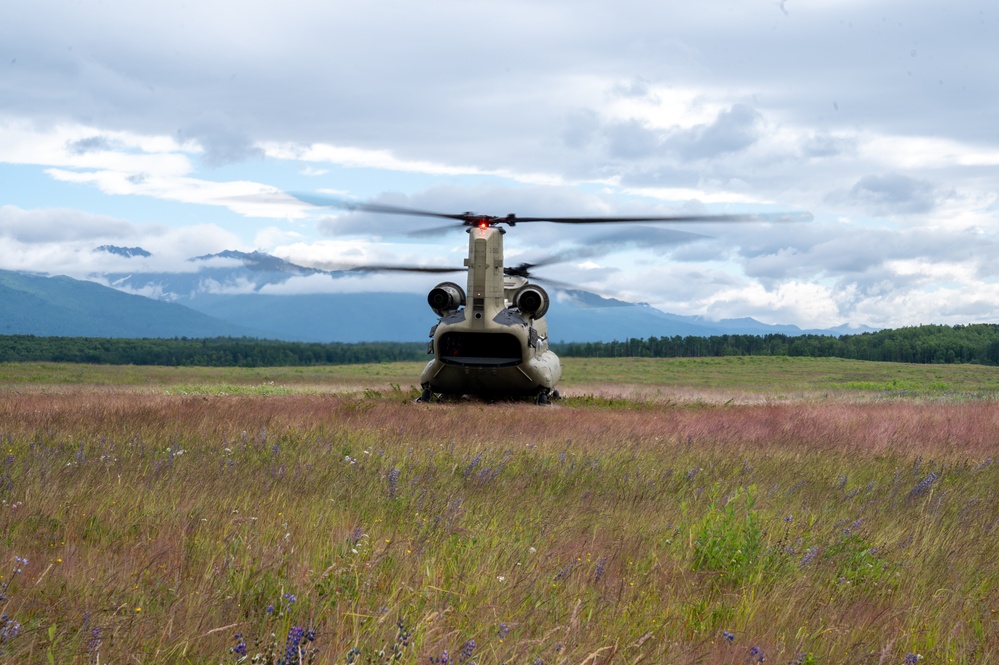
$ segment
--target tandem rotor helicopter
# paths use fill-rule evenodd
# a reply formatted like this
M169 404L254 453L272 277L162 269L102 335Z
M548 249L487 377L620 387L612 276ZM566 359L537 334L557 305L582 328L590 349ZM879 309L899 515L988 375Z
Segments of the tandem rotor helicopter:
M551 302L546 289L529 281L530 269L554 260L505 267L503 253L504 225L510 228L523 223L596 224L605 223L658 222L682 223L701 222L805 221L812 219L811 213L674 215L668 216L577 217L521 217L511 214L501 217L471 213L442 213L378 204L348 202L309 194L295 194L296 198L312 205L383 214L450 219L465 227L469 237L467 257L462 268L439 268L385 265L355 267L355 271L395 271L441 273L467 271L466 287L451 281L440 282L427 294L428 305L440 319L431 329L427 352L433 356L420 375L421 394L417 402L430 402L445 396L473 395L488 398L533 398L536 404L544 405L560 397L556 386L562 375L560 359L549 347L549 331L545 317Z

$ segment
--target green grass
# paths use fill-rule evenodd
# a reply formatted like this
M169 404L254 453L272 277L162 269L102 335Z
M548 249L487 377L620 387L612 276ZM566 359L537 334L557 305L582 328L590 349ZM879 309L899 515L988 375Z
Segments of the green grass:
M748 391L757 373L807 396L799 400L728 403L694 399L607 409L606 400L583 393L551 408L502 403L412 404L402 365L371 379L329 370L152 371L143 383L142 368L3 367L0 407L0 572L3 589L0 662L237 663L240 642L257 662L279 662L293 626L316 630L314 643L303 639L303 663L428 663L448 652L453 664L475 642L469 663L756 663L902 663L918 654L920 663L981 663L999 660L999 501L999 415L992 399L927 400L898 392L928 390L938 381L969 395L986 393L995 373L942 367L901 376L916 387L892 387L892 367L793 361L783 365L702 360L675 379L675 390ZM607 390L678 369L644 361L617 365L567 363L567 373L601 368L616 378L602 385L588 372L585 385ZM827 380L858 400L814 399ZM72 386L55 380L61 371L79 378ZM892 399L866 399L884 388Z
M831 358L747 357L663 359L639 358L564 358L561 390L571 396L589 395L597 387L632 385L653 389L749 392L757 395L793 397L838 394L861 396L874 394L959 395L977 397L999 395L999 367L975 365L922 365L856 361ZM0 390L17 387L112 386L160 390L203 390L199 386L249 387L263 395L271 385L293 392L386 390L393 386L416 387L425 362L399 362L374 364L285 368L222 368L88 365L53 363L0 363Z
M829 358L766 357L724 357L714 358L653 359L649 358L592 359L570 358L563 361L565 386L594 383L633 383L648 386L722 390L741 390L774 395L794 395L802 393L845 392L892 392L905 391L929 394L953 392L973 394L999 394L999 367L976 365L923 365L859 361Z

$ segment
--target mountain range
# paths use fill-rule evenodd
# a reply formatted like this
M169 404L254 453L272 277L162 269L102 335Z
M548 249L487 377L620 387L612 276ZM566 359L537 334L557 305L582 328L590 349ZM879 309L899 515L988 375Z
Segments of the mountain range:
M101 337L248 337L313 342L418 341L428 339L429 329L437 320L421 295L410 293L305 293L281 295L266 292L297 278L310 278L327 282L358 274L302 267L266 253L228 251L191 258L188 272L142 272L93 274L89 280L0 270L0 334L22 334ZM791 336L805 334L841 335L873 330L842 327L807 331L792 325L768 325L751 318L715 321L667 313L643 303L631 303L580 290L551 289L553 301L548 316L550 336L553 342L613 341L632 338L782 333ZM146 250L105 245L94 250L129 259L151 256Z

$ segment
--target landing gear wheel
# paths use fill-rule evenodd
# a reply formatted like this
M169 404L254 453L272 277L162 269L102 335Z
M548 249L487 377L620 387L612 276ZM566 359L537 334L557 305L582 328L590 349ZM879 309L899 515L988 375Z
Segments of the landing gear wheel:
M432 393L429 387L424 387L420 396L416 401L418 403L429 403L432 401L433 397Z
M556 389L552 391L551 395L551 399L556 400L557 400L561 399L561 395L557 389Z
M550 405L549 394L548 389L543 389L536 395L536 405Z

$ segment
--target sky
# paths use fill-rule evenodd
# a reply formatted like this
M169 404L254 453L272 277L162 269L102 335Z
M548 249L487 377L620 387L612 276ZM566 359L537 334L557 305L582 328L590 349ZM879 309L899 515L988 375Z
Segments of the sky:
M566 262L538 269L538 275L613 297L712 320L745 317L808 328L996 322L999 317L999 270L996 266L999 178L999 8L994 2L914 3L897 0L716 0L701 3L573 0L265 1L37 0L0 5L0 268L97 279L106 272L194 270L189 258L226 250L263 251L303 265L336 268L375 264L461 266L468 240L461 231L412 235L436 222L306 205L294 192L437 211L532 216L811 212L813 221L575 226L549 224L519 225L505 235L507 264L565 255ZM287 283L284 292L348 289L426 292L439 277L396 274ZM129 259L94 250L103 245L143 248L153 255Z

